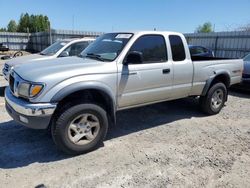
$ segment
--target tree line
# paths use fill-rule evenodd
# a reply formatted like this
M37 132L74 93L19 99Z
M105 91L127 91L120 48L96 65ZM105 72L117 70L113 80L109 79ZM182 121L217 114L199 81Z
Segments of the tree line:
M41 15L36 15L32 14L30 15L28 13L22 14L21 14L20 18L17 24L15 20L10 20L6 28L0 28L0 31L13 32L26 32L24 33L33 32L37 32L48 31L50 27L50 23L49 18L45 15L39 14Z
M208 33L215 32L213 26L211 22L205 22L204 24L200 25L196 28L195 33ZM232 30L233 31L250 31L250 23L246 24Z

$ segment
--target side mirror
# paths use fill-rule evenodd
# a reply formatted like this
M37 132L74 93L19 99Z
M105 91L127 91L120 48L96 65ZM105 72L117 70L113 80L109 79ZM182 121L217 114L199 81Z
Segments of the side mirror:
M123 63L124 65L133 64L141 64L143 61L143 57L141 52L135 51L131 51L133 52L129 52L126 57Z
M61 57L68 57L69 56L69 52L68 51L64 51L58 56Z

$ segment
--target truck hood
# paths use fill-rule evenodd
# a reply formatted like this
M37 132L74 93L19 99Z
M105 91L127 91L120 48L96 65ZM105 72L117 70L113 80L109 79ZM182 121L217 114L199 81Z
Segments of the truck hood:
M20 65L16 65L14 69L15 72L24 79L28 81L37 82L59 82L68 78L80 75L88 74L101 73L105 73L105 67L104 69L100 66L104 66L107 63L112 63L110 62L103 62L87 58L73 57L67 57L63 58L58 58L45 60L41 61L38 63L34 63L33 61Z
M243 73L246 74L250 74L250 61L245 61L244 64L244 68Z
M28 55L14 58L10 60L6 61L7 64L12 67L20 64L24 64L31 61L33 62L42 60L51 58L53 56L46 56L38 54L30 54L32 55Z

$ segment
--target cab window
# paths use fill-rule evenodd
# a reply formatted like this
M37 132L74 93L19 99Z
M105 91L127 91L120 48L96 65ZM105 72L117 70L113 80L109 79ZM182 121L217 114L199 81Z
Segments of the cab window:
M164 37L160 35L144 35L137 39L132 46L129 51L129 53L132 52L139 52L142 56L142 63L153 63L166 62L167 60L167 51Z

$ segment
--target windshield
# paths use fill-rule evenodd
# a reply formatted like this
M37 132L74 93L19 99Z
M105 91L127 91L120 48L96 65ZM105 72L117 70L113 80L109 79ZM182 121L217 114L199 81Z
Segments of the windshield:
M245 56L243 60L246 61L250 61L250 54L246 55L248 56Z
M134 34L128 33L109 33L101 36L97 39L82 52L80 56L82 57L93 58L102 61L112 61L116 59L130 39L133 35Z
M68 41L58 41L54 43L50 46L43 50L40 54L43 55L51 56L55 54L63 47L68 43L70 42Z

